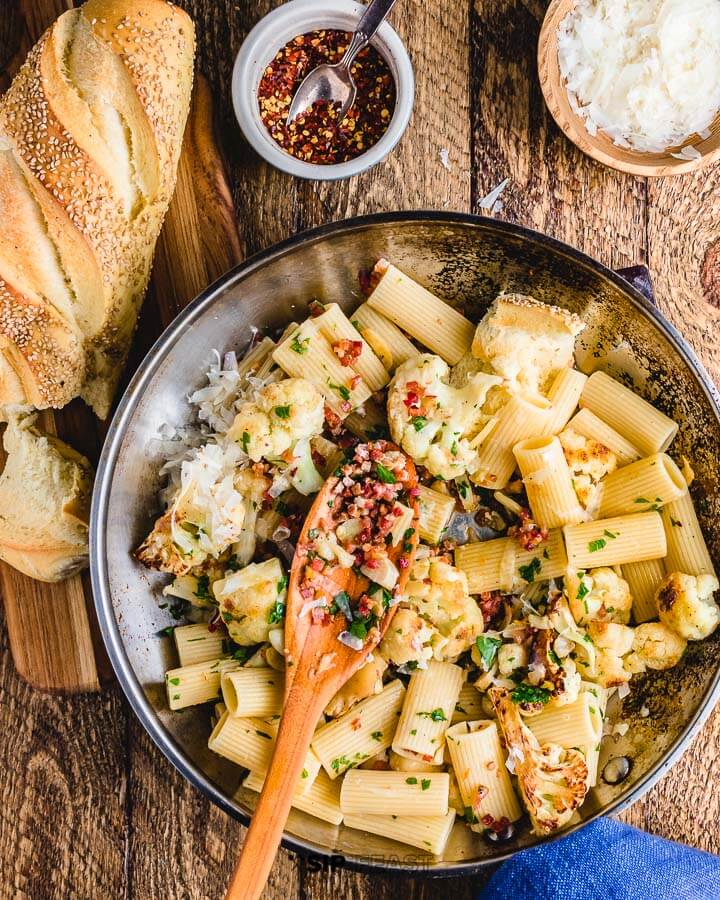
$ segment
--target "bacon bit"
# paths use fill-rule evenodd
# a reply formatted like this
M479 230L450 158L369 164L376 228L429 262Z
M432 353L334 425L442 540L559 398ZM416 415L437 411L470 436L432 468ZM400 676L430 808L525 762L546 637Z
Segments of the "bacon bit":
M497 618L503 607L503 599L500 591L493 591L491 592L482 592L479 597L478 604L482 613L486 629Z
M331 429L342 427L342 420L329 406L325 405L324 412L325 421Z
M355 390L360 384L362 379L360 375L356 375L351 378L350 382L350 386L351 390Z
M423 754L422 757L423 761L428 762L432 762L434 757L432 755L428 754Z
M311 612L311 616L314 623L325 623L329 621L330 617L326 608L324 607L314 607Z
M362 341L342 339L333 344L333 351L343 366L349 366L359 358L363 349L363 345Z
M308 305L308 309L311 317L317 317L321 315L325 312L325 308L323 304L316 300L312 300Z
M409 568L409 562L408 558L403 556L399 558L398 563L399 568L402 570Z
M520 513L521 526L514 526L508 530L508 535L517 538L519 544L526 550L531 551L535 549L548 538L548 530L536 525L532 519L528 509L523 509Z
M353 731L359 730L362 726L362 722L360 717L356 717L351 721L350 726Z
M417 393L413 391L408 391L403 401L408 409L415 409L419 408L419 397Z
M310 563L310 567L313 571L318 572L322 572L325 564L323 560L319 557L315 557Z

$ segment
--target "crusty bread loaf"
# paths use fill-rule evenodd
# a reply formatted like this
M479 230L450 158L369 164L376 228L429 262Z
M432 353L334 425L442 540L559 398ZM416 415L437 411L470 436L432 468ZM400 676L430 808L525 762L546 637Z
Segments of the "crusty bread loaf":
M156 240L172 194L192 85L195 28L187 15L165 0L89 0L82 8L64 13L36 44L0 104L0 404L29 404L39 408L61 406L81 395L102 418L107 415L147 284Z
M86 566L88 558L88 528L93 471L89 461L57 438L42 432L35 424L35 417L20 410L6 410L8 422L3 441L8 457L0 478L0 558L31 577L44 581L59 581Z

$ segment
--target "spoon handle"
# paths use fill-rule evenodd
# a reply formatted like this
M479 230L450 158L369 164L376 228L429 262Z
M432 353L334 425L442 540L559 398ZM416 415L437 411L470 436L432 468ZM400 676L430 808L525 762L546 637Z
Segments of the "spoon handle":
M369 43L379 27L394 5L397 0L371 0L360 20L349 45L339 65L344 67L349 68L355 58Z

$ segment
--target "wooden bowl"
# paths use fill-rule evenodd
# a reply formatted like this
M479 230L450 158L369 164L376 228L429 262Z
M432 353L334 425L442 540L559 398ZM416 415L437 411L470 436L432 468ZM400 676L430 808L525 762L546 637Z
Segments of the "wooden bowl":
M706 164L720 159L720 113L710 127L711 134L705 140L695 135L676 148L657 153L630 150L617 146L600 128L595 136L590 134L582 118L574 112L570 104L566 87L559 68L557 35L560 23L573 8L577 0L553 0L548 9L540 32L538 48L538 68L541 87L547 106L560 129L582 151L599 162L629 174L648 176L678 175L691 172ZM703 155L695 160L679 160L671 154L691 143Z

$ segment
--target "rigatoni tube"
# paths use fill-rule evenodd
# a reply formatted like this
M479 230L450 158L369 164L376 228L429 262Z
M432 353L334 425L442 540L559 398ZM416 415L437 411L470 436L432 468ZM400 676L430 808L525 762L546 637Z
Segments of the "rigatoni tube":
M344 826L373 834L378 835L418 848L435 855L442 855L453 827L456 813L453 808L443 817L404 817L392 815L344 815Z
M392 809L397 816L445 816L448 811L449 777L448 773L428 772L408 775L404 772L353 769L344 775L340 799L343 814L376 814L380 811Z
M681 471L673 460L666 453L656 453L621 468L609 474L602 480L600 488L601 493L599 512L600 517L605 517L659 509L668 503L677 499L687 492L687 485Z
M420 759L429 763L438 764L443 761L445 738L445 733L450 723L464 678L463 669L450 663L429 661L427 669L416 672L411 676L396 733L391 746L397 755Z
M563 529L569 566L574 569L618 565L641 560L664 558L667 552L667 543L661 517L657 511L616 517L567 526Z
M282 711L284 695L284 674L268 667L245 667L224 674L221 680L223 698L231 716L250 717L262 717L279 715Z
M665 576L665 568L661 559L628 562L622 566L622 576L628 584L632 598L632 614L635 624L639 624L649 621L658 617L658 610L655 595L658 586ZM670 545L668 541L668 550Z
M495 822L505 818L512 822L520 818L521 812L505 763L505 755L502 749L496 723L492 721L460 722L447 732L448 750L464 805L471 814L472 830L484 832L488 826L482 822L485 816L490 816Z
M691 496L689 492L663 507L662 516L667 540L668 550L665 566L667 573L680 572L691 575L715 574L714 567L702 532Z
M603 372L597 371L589 377L580 399L580 406L588 409L618 432L644 455L665 451L673 440L678 430L677 424L633 391Z
M558 438L553 436L529 438L515 445L513 451L522 475L534 521L543 528L549 529L577 523L586 519L586 514L579 502L572 483L572 476L564 455L562 446Z

